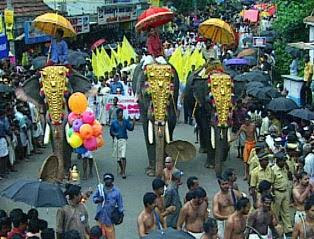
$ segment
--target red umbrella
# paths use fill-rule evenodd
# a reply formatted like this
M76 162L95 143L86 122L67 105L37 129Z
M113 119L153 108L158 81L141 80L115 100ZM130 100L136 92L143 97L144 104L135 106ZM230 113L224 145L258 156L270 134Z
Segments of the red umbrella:
M135 27L137 31L147 30L147 29L151 27L154 28L165 24L169 22L173 19L174 15L175 14L168 9L169 8L155 7L150 7L150 8L146 10L138 17L138 21Z
M92 44L91 49L92 50L93 50L105 43L107 41L104 39L100 39L98 40Z

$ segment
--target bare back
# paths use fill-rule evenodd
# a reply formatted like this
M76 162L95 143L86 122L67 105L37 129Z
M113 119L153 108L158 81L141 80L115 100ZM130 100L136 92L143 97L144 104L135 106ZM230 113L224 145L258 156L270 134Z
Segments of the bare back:
M255 137L256 127L254 123L250 123L249 125L243 124L240 129L240 131L244 132L246 136L246 140L249 141L255 141Z
M240 216L236 213L233 213L228 219L227 221L224 235L224 239L243 239L245 238L245 234L244 234L246 227L246 217L242 216Z

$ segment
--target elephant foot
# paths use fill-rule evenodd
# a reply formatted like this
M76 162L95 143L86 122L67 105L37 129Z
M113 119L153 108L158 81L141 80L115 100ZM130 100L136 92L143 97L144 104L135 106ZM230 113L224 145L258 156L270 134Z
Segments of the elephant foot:
M213 169L215 168L215 166L207 162L204 164L205 169L206 168Z
M149 170L146 172L147 176L152 177L156 176L155 175L155 174L154 170L150 169L152 170Z
M154 169L150 166L149 166L145 168L145 173L146 173L151 170L152 170Z

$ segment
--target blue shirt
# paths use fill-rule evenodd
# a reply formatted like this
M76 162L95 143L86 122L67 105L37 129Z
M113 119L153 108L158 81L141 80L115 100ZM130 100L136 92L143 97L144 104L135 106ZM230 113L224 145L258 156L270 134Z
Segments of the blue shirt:
M132 131L134 130L134 124L132 124L128 121L130 120L123 119L122 124L120 124L119 120L115 119L117 120L113 120L110 127L110 132L112 136L117 137L117 139L128 139L127 130Z
M56 39L53 39L51 45L51 60L56 64L68 64L68 48L67 43L63 40L62 40L59 42L56 41Z
M117 89L119 88L122 96L123 94L124 96L124 88L122 83L118 81L116 82L112 82L110 85L110 93L113 94L117 94Z
M104 224L108 226L112 225L111 218L111 214L115 207L117 206L119 211L122 213L124 211L123 204L122 196L119 189L114 186L113 187L110 191L106 191L105 193L101 193L99 187L93 196L93 202L95 203L101 199L102 195L105 195L104 198L105 201L102 203L98 203L95 219L99 221L102 224ZM106 190L104 186L103 188L105 190Z

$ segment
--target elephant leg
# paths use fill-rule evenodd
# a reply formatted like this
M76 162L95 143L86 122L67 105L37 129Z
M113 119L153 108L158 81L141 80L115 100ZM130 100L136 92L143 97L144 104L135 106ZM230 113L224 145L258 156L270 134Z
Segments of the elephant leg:
M87 169L88 159L86 158L82 158L83 173L82 179L85 180L87 180Z
M207 153L206 161L204 167L214 169L215 165L215 150L210 147L210 148Z
M154 172L155 172L155 166L156 162L155 157L155 141L154 144L149 144L148 137L148 120L144 118L143 119L143 127L144 135L146 146L148 158L149 165L148 166L147 171ZM154 176L152 173L151 174L151 176Z
M226 159L228 155L228 149L229 147L227 137L227 129L223 128L222 129L220 128L215 127L215 139L216 143L215 154L215 168L216 176L221 176L223 163Z

